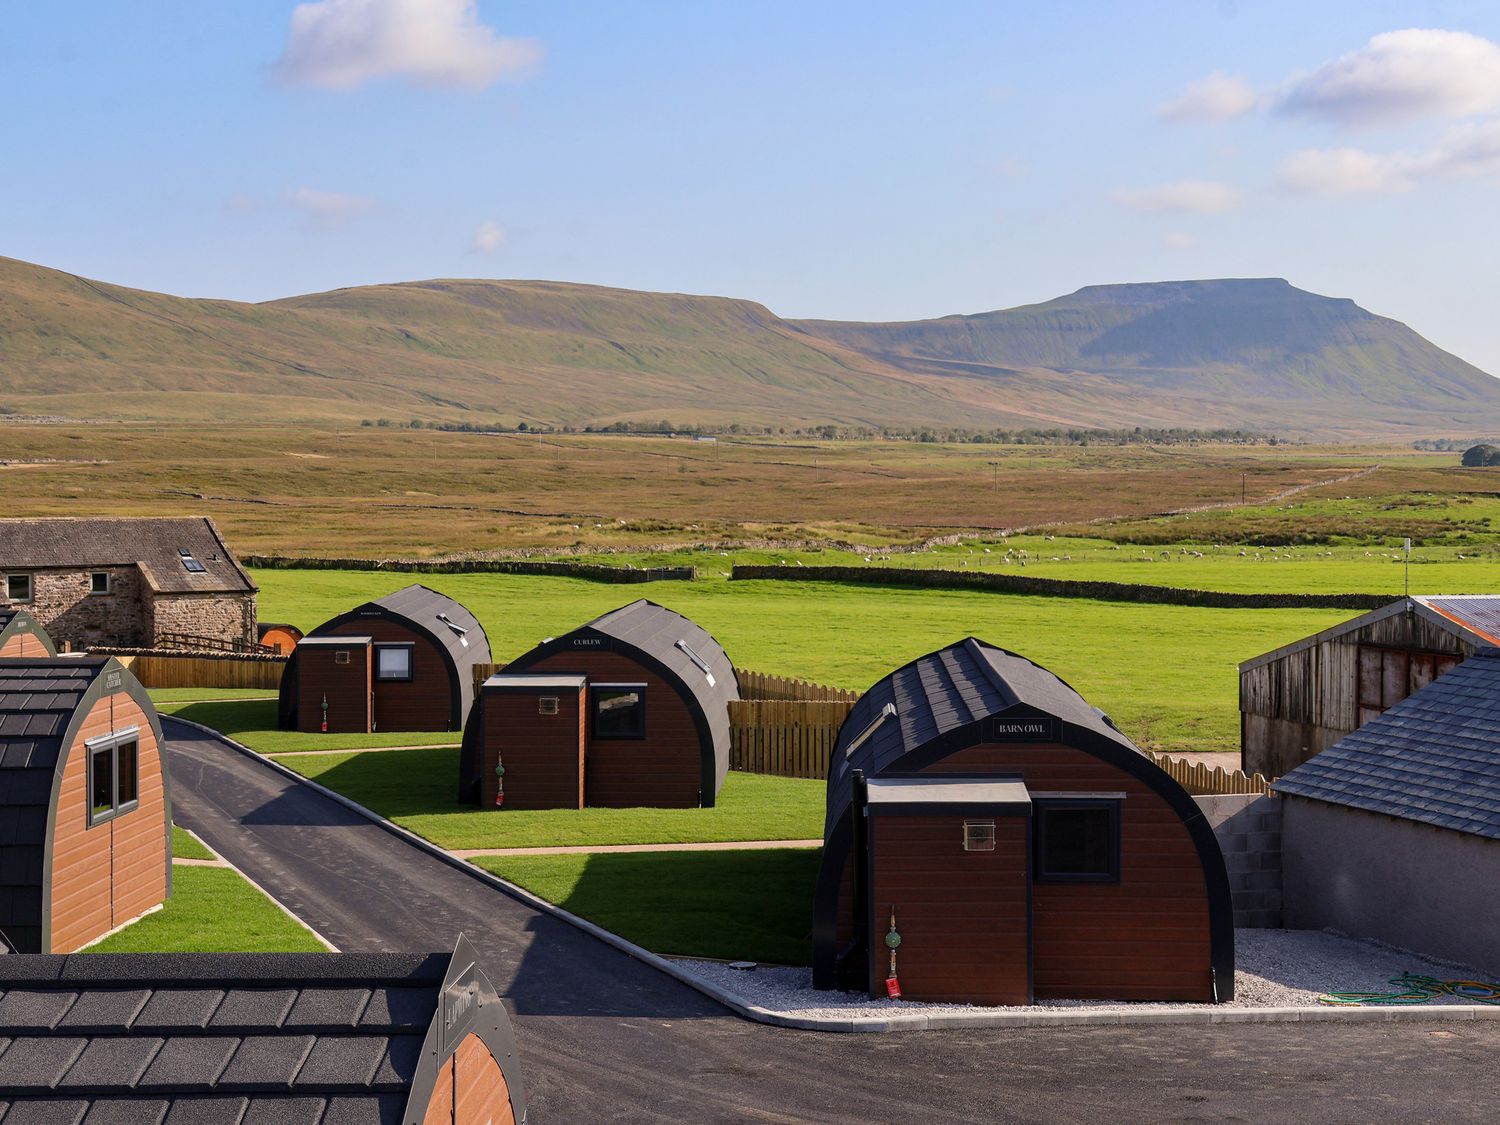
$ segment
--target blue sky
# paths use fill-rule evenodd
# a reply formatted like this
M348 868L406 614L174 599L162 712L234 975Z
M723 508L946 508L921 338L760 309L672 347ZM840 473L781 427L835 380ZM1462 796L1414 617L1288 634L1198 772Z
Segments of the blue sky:
M444 276L540 278L749 297L783 315L899 320L1044 300L1091 283L1224 276L1277 276L1406 321L1441 345L1500 374L1494 275L1500 239L1500 4L1195 0L1138 3L626 2L535 3L458 0L364 0L84 3L8 5L0 22L0 253L128 285L187 295L259 300L340 286Z

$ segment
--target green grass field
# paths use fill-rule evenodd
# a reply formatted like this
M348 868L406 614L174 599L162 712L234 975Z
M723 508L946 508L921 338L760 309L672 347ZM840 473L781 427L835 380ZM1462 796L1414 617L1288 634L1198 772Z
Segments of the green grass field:
M813 896L820 851L816 849L778 849L774 850L622 854L546 857L489 857L474 861L481 867L656 953L796 965L809 964Z
M722 581L615 586L569 579L502 575L404 575L362 572L257 570L263 613L309 627L343 608L421 579L466 604L485 624L497 660L512 659L537 643L637 597L649 597L687 615L715 634L738 666L862 689L905 662L971 634L1011 649L1057 672L1145 747L1201 752L1238 750L1237 663L1350 617L1337 610L1224 610L1004 595L973 591L886 588L822 583ZM203 703L200 720L213 727L211 705Z
M172 828L172 844L174 857L198 860L211 860L217 857L194 837L180 827L174 824Z
M456 732L383 732L372 734L324 734L279 730L276 725L278 703L273 699L251 699L216 702L179 702L158 705L161 712L210 727L262 753L271 754L297 753L318 750L340 750L397 745L406 746L453 745L462 737Z
M445 848L459 849L821 838L825 788L822 782L731 772L712 809L594 808L579 810L485 810L457 803L458 751L437 749L342 755L286 756L278 761Z
M275 699L277 692L273 690L250 688L150 688L148 694L160 709L169 704L208 701L237 701Z

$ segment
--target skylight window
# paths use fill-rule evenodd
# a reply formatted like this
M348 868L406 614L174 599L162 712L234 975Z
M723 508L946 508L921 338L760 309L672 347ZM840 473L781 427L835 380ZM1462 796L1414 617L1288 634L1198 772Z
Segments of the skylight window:
M675 647L682 651L697 668L704 673L709 686L716 686L716 681L706 661L683 640L675 641Z
M466 638L467 628L461 626L452 621L446 613L439 613L435 616L460 639L460 643L467 648L469 643Z
M179 549L179 556L183 566L189 573L206 573L206 569L187 549Z
M886 720L897 715L897 710L894 704L886 703L875 718L849 745L846 751L846 758L851 757L861 745L869 739Z

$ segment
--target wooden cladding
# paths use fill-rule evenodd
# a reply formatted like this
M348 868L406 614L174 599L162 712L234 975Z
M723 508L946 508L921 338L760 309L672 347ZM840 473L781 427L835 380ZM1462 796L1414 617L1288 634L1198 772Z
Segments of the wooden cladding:
M1460 658L1446 653L1360 646L1358 650L1357 677L1357 721L1361 726L1416 692L1456 665Z
M564 694L554 687L532 691L511 688L484 691L481 695L483 741L480 753L481 807L494 808L501 780L495 773L496 766L504 764L504 809L584 808L585 788L584 767L587 691L577 690ZM539 704L551 701L551 712L544 711Z
M454 723L455 689L445 657L427 634L385 617L370 616L353 618L320 635L325 637L343 635L372 637L376 652L395 646L409 646L410 659L404 679L378 679L372 666L373 729L381 731L455 731L462 722Z
M353 641L347 646L321 644L300 646L296 666L298 685L296 730L303 732L322 732L326 721L327 733L369 733L372 728L372 651L368 641Z

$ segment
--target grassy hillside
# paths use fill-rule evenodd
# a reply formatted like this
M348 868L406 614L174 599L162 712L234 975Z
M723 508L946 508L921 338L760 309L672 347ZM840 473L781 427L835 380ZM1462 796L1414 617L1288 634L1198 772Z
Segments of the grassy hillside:
M1500 384L1394 322L1278 282L1187 282L1091 288L1040 306L909 324L869 325L785 321L755 302L546 282L441 280L346 289L259 304L187 299L114 286L0 257L0 411L88 420L350 422L367 418L594 426L620 420L801 425L1020 427L1223 426L1337 438L1467 433L1500 426Z

